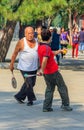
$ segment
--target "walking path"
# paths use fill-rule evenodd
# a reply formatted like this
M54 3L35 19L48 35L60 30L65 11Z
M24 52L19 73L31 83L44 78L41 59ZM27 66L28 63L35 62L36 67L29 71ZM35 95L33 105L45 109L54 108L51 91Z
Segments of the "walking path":
M17 80L18 87L16 89L12 88L11 83L11 79L12 75L9 69L5 69L3 68L8 68L9 64L10 63L4 63L0 64L0 110L0 130L84 130L84 54L79 53L79 59L77 60L71 58L71 50L69 50L67 54L65 59L61 59L60 72L61 72L68 87L71 106L73 107L73 111L71 112L69 112L61 111L60 106L61 106L61 102L59 94L56 87L56 89L54 94L53 107L54 111L52 112L42 112L43 100L44 100L45 84L43 77L37 77L37 81L35 86L34 89L35 92L37 97L37 101L35 101L33 106L28 106L26 105L27 101L26 99L25 104L18 104L14 98L14 94L19 90L22 83L23 83L23 79L19 71L17 70L14 71L15 76ZM11 58L12 53L10 49L8 56L9 57L10 56Z

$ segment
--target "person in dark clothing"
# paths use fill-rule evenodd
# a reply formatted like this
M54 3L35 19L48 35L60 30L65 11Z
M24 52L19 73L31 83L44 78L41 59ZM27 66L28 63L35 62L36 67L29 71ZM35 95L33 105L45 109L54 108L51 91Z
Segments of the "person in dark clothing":
M51 47L52 51L54 51L59 50L60 42L60 36L61 35L57 34L57 29L55 28L53 29L52 38ZM60 64L60 55L58 54L57 53L56 58L58 65Z

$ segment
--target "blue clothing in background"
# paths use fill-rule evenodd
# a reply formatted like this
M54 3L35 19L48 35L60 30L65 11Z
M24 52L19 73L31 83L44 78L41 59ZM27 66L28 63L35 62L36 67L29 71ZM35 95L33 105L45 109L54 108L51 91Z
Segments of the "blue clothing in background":
M54 50L59 50L60 39L60 35L56 33L53 32L52 36L51 49Z
M60 35L55 32L53 32L52 35L51 47L52 51L54 51L59 50L60 44ZM56 55L56 59L59 66L60 63L59 61L60 59L60 55L58 55L60 54Z
M79 36L79 44L80 42L79 47L79 51L84 51L84 31L80 31Z

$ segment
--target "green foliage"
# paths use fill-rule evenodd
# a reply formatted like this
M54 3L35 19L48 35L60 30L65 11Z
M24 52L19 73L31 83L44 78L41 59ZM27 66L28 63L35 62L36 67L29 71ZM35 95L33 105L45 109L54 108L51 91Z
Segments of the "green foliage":
M78 1L74 0L66 0L67 3L66 6L62 7L59 12L59 13L61 16L61 26L65 26L63 27L67 28L69 20L71 20L69 18L69 14L70 12L68 11L71 11L72 19L75 13L76 14L79 16L84 13L84 0L76 0Z
M1 14L0 16L0 29L2 29L5 23L5 21L3 17L2 16Z
M59 14L53 19L52 25L55 27L61 27L61 18Z
M0 0L0 13L5 19L14 20L19 20L24 23L26 22L26 23L38 20L38 19L41 20L45 18L48 18L49 17L53 19L55 18L59 11L60 10L62 10L61 13L62 18L63 16L62 21L64 21L65 23L69 20L67 19L68 17L68 9L71 9L72 11L72 15L75 12L79 12L77 13L82 14L84 11L84 2L83 2L84 0L76 0L78 1L74 0Z
M40 19L40 20L44 18L44 17L46 18L55 16L55 15L58 11L59 9L65 5L66 5L66 4L65 0L57 0L59 1L55 0L23 0L22 4L19 7L19 9L18 6L20 1L21 0L16 1L18 0L2 0L0 4L0 12L6 19L13 20L19 20L23 22L29 22L35 20L33 21ZM18 8L18 10L16 10L17 8Z
M78 14L83 13L84 9L84 0L68 0L67 4L68 2L67 7L68 8L69 8L73 11L71 12L76 12L80 13Z

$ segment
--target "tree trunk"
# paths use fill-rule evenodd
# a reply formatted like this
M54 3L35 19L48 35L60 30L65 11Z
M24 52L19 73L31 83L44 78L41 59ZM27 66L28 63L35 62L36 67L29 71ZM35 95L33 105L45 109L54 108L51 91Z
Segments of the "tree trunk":
M8 20L4 29L3 30L4 32L2 38L0 42L0 62L4 62L5 60L5 58L7 54L9 48L13 35L16 24L16 21L10 21Z
M52 20L50 16L48 19L48 29L50 27Z
M68 9L69 15L68 28L69 26L70 31L70 35L71 37L72 29L72 24L71 13L71 9Z

